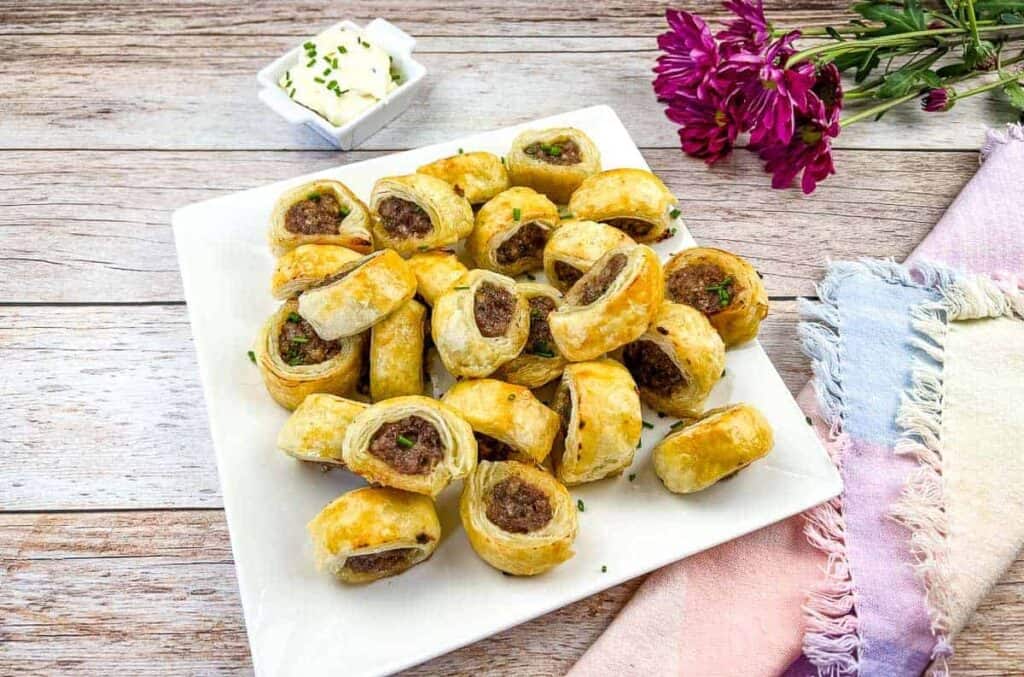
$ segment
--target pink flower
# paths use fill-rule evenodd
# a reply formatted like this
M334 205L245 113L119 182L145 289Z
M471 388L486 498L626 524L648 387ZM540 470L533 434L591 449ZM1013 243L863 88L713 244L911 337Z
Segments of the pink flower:
M712 95L702 97L686 94L681 94L668 101L667 117L681 126L679 133L682 150L691 156L703 159L709 166L730 154L738 135L742 130L742 117L737 107L724 97Z
M687 12L669 9L665 13L670 30L658 36L658 45L665 53L659 57L654 71L658 74L653 85L658 98L664 100L681 93L691 93L697 90L703 90L708 77L719 61L718 47L709 28L704 20Z
M830 62L822 66L818 66L817 77L812 91L824 104L827 115L837 117L843 105L843 94L839 70L834 63Z
M935 88L928 91L922 99L921 106L924 111L931 112L943 112L947 111L952 107L953 103L950 99L950 90L947 88Z
M753 3L749 0L727 0L724 4L725 8L734 14L737 18L726 23L726 29L719 32L716 36L722 44L724 50L730 53L737 51L747 51L758 52L768 41L771 34L771 29L764 13L762 0L757 0Z
M772 174L772 187L778 189L787 188L802 171L801 188L806 195L815 190L817 184L835 172L832 156L831 141L840 134L838 109L830 113L821 99L813 94L808 100L806 108L796 114L794 134L788 143L768 143L758 149L760 157L765 161L765 170Z

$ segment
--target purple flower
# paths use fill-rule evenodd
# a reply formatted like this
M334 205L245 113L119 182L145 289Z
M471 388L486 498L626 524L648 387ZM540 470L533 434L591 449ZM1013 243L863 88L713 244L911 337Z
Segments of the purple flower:
M708 76L719 62L718 47L709 28L704 20L687 12L668 9L665 14L670 30L658 36L658 47L665 52L657 61L654 89L659 99L664 100L681 93L692 93L697 90L703 90Z
M715 95L700 97L687 94L681 94L669 100L666 114L669 119L681 126L679 133L682 150L691 156L703 159L710 166L730 154L738 135L742 130L742 117L739 110L727 98Z
M921 106L924 111L931 112L943 112L947 111L952 107L953 103L950 99L950 90L947 88L933 88L926 93L921 102Z
M831 141L840 134L838 109L830 113L821 99L813 95L808 97L807 106L796 114L794 134L788 143L769 143L758 148L760 157L765 161L765 170L772 174L772 187L778 189L787 188L802 171L801 187L804 193L809 194L815 190L817 184L835 172L832 156Z
M813 93L824 104L827 115L836 118L843 105L843 94L839 70L834 63L830 62L823 66L819 66L817 72L817 78L812 89Z
M816 73L813 64L806 62L801 63L792 68L785 68L785 62L793 52L789 45L799 33L792 33L771 44L764 52L756 74L749 78L743 88L743 94L746 101L747 124L752 128L751 140L757 144L772 138L785 144L793 135L795 110L803 108L816 81Z
M737 18L726 23L726 29L718 33L716 37L721 41L724 50L729 53L740 51L758 52L769 40L771 33L771 29L764 13L762 0L757 0L753 3L749 0L727 0L724 4L725 8L734 14Z

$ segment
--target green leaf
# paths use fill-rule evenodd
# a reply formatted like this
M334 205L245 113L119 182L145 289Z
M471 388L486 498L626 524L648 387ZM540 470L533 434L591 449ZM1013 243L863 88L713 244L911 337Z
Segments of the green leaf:
M958 62L957 63L949 64L940 68L936 71L939 77L945 79L945 78L954 77L966 74L970 70L964 62Z
M1013 15L1024 15L1024 0L975 0L974 7L976 15L979 20L992 19L996 19L1003 23L1000 16L1004 14Z
M897 6L874 2L862 2L854 5L853 10L868 20L884 24L884 27L872 32L871 35L889 35L924 30L926 26L924 13L920 8L916 0L907 0L906 5L902 10Z
M887 76L882 84L877 91L877 97L885 99L903 96L909 93L914 87L917 81L917 74L915 71L899 70Z
M826 26L825 29L826 33L835 40L841 42L845 41L840 33L834 28L830 26Z
M1007 96L1010 103L1013 107L1024 112L1024 88L1019 81L1011 81L1004 85L1003 90Z
M874 48L865 54L863 58L857 66L857 70L855 76L855 82L860 83L864 81L875 67L879 64L880 60L878 56L878 48Z
M918 78L921 83L922 84L930 88L939 88L942 84L942 80L937 73L930 70L923 70L918 73Z

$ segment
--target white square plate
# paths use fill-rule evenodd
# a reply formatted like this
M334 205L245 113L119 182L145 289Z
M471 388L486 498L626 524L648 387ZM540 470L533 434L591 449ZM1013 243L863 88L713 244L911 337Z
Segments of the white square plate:
M457 518L458 485L449 488L437 501L445 537L432 558L404 574L364 586L346 586L315 570L305 525L326 503L363 482L342 471L325 473L287 457L274 447L277 434L288 415L266 394L258 371L246 356L256 334L276 305L268 290L274 262L265 236L273 202L287 187L316 178L339 178L366 201L375 178L412 172L420 164L456 153L458 148L505 154L514 136L524 127L575 126L585 131L598 145L605 168L648 166L612 109L600 106L325 171L185 207L174 214L173 224L204 389L254 665L261 675L366 675L394 672L508 628L662 566L797 513L837 495L842 483L817 438L758 342L728 351L726 378L715 388L709 407L740 400L755 404L773 424L777 440L773 452L735 477L696 495L678 496L665 491L653 471L648 452L673 421L644 411L655 429L646 429L634 464L624 475L571 490L585 503L573 560L534 579L507 577L486 565L471 549ZM655 247L664 256L694 243L683 226L673 238Z

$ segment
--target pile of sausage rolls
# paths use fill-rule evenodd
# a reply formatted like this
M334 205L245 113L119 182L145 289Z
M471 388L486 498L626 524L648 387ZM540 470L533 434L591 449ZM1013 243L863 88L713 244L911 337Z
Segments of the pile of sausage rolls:
M281 304L266 322L253 353L271 397L293 413L280 432L277 446L295 459L356 473L370 485L341 495L308 523L318 564L346 583L362 583L401 573L430 557L442 537L434 497L461 479L460 519L475 552L490 565L510 575L538 575L572 557L579 511L567 488L616 476L631 466L643 432L642 401L660 415L681 419L653 450L653 468L668 491L687 494L709 487L769 453L773 443L772 429L755 407L740 403L706 411L703 404L724 373L727 348L754 338L769 306L759 274L743 258L719 249L693 248L676 253L665 264L648 244L670 237L679 216L677 201L658 177L642 169L602 169L597 146L578 128L523 131L503 159L488 152L466 152L422 166L413 174L378 179L366 204L339 181L320 179L282 194L272 214L269 241L278 258L270 288ZM455 383L436 400L427 365L433 350Z

